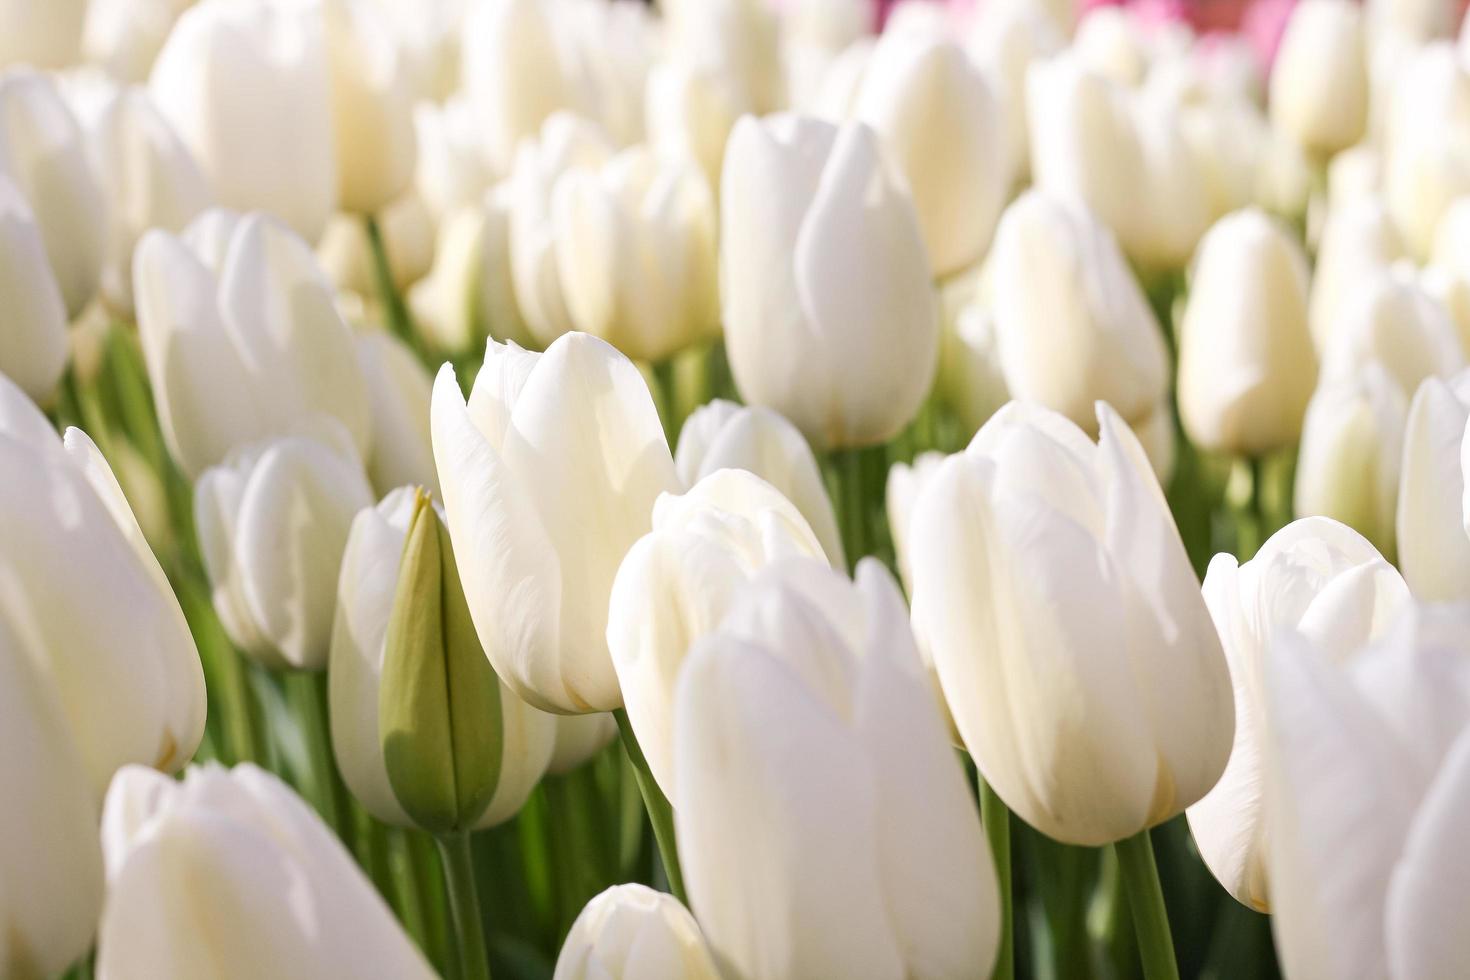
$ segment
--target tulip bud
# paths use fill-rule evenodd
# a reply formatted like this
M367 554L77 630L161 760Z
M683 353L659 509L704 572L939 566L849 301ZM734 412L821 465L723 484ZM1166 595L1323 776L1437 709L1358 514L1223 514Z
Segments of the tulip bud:
M1448 377L1465 364L1465 354L1460 345L1457 329L1447 310L1416 282L1413 267L1405 265L1370 273L1348 290L1340 319L1325 337L1321 356L1323 374L1350 375L1367 362L1380 362L1404 392L1414 391L1427 376Z
M1088 11L1078 25L1072 48L1087 67L1101 76L1121 85L1136 87L1144 82L1150 67L1151 53L1141 20L1128 9L1120 7L1098 7Z
M721 256L726 342L734 377L746 402L775 409L797 425L817 450L874 444L889 440L916 415L932 383L938 353L938 309L915 208L902 187L886 170L874 133L861 123L839 128L811 118L779 116L764 120L742 119L731 138L723 176Z
M1272 928L1284 976L1349 978L1453 976L1470 956L1470 943L1462 932L1436 926L1445 910L1465 907L1467 899L1460 819L1470 801L1470 643L1470 613L1461 605L1408 610L1379 641L1347 658L1295 637L1266 662L1265 790L1271 803L1267 842L1272 894Z
M1335 211L1353 202L1368 198L1380 197L1382 180L1382 158L1377 148L1368 143L1361 143L1335 155L1327 167L1327 200L1330 211Z
M1128 421L1149 415L1166 391L1169 361L1159 325L1110 232L1086 210L1038 191L1028 191L1004 215L987 271L992 289L997 346L1008 389L1013 397L1050 407L1088 429L1094 428L1094 403L1106 400Z
M1395 553L1394 527L1402 447L1408 404L1402 389L1381 365L1370 362L1355 375L1334 377L1324 375L1306 413L1295 481L1295 511L1298 516L1321 515L1334 518L1362 533L1387 556Z
M491 171L483 156L476 117L467 97L462 94L449 97L442 105L430 102L420 102L413 108L417 150L415 186L436 223L441 225L451 212L479 201L491 183Z
M426 495L418 492L410 521L384 647L379 704L379 726L387 775L397 799L416 824L438 835L471 830L488 806L496 791L502 751L499 683L475 635L447 533Z
M1142 447L1114 410L1099 402L1100 443L1094 446L1074 424L1045 409L1014 403L989 420L966 451L946 461L916 503L908 532L915 630L934 658L947 702L982 775L1012 810L1044 833L1064 842L1095 846L1132 836L1179 813L1206 793L1226 765L1233 731L1229 673L1177 529Z
M551 193L551 220L557 272L571 323L578 329L600 337L634 359L658 362L718 332L719 313L714 202L703 178L690 164L660 162L644 147L621 152L597 172L571 170L558 179Z
M0 376L8 377L32 399L42 403L49 402L66 367L68 352L66 309L47 260L44 243L31 208L10 180L0 173L0 292L7 300L7 326L0 334Z
M679 676L674 707L675 822L691 907L726 975L800 977L985 975L998 950L999 908L994 872L973 801L924 678L899 590L890 575L872 558L859 563L856 584L817 561L795 558L767 569L743 589L719 629L698 645Z
M1061 29L1042 6L1024 2L997 2L979 5L972 14L965 40L966 50L986 73L999 96L1008 135L1006 139L1018 177L1026 178L1030 171L1030 140L1027 122L1026 77L1030 64L1060 51L1066 43Z
M685 421L680 433L675 460L681 483L691 487L720 469L743 469L763 479L796 506L836 568L847 565L833 507L812 451L797 429L780 414L763 408L741 406L718 398L699 408Z
M149 231L138 244L132 267L140 336L164 436L175 459L191 477L222 461L234 447L316 426L325 418L344 426L359 454L367 454L371 429L367 392L348 329L334 305L332 292L306 243L271 218L256 214L240 217L212 210L198 217L180 238L159 230Z
M1267 677L1273 658L1286 652L1277 649L1283 629L1297 631L1346 655L1383 633L1409 604L1408 588L1399 575L1366 540L1347 527L1327 518L1313 517L1294 522L1271 537L1251 560L1240 565L1230 553L1216 555L1210 564L1202 592L1220 636L1233 680L1236 722L1234 748L1218 784L1188 809L1189 826L1204 861L1220 883L1240 902L1262 913L1272 910L1271 884L1266 852L1271 806L1263 789L1269 752L1265 727Z
M88 0L4 0L0 5L0 69L17 64L26 64L43 69L61 69L75 64L78 60L82 30L88 7Z
M229 770L210 764L191 769L180 783L134 768L122 770L110 789L103 810L103 849L108 871L108 892L98 939L97 973L101 976L185 980L217 972L226 963L230 974L301 980L328 975L377 979L430 980L435 974L347 850L310 807L275 776L247 763Z
M415 152L411 94L398 49L377 7L362 0L323 0L327 57L330 73L330 103L337 172L337 191L340 208L352 212L373 214L404 194L413 176Z
M1296 140L1303 148L1324 158L1356 143L1364 133L1367 119L1368 78L1361 7L1349 0L1306 0L1291 10L1272 71L1269 103L1273 125Z
M1200 245L1179 337L1178 395L1182 422L1191 440L1206 450L1257 456L1296 441L1316 377L1316 359L1307 322L1308 270L1301 248L1278 223L1252 208L1225 217L1212 228Z
M22 68L0 76L0 174L10 179L28 201L40 231L50 265L65 304L68 319L76 318L97 292L109 231L107 202L90 163L82 131L50 77Z
M694 917L672 896L636 883L611 886L590 900L574 922L558 957L552 980L695 980L719 980L720 975Z
M891 30L877 43L853 107L853 117L871 125L910 189L935 278L947 275L975 263L987 248L1012 181L1013 167L1001 108L986 79L954 42Z
M292 436L242 447L199 479L195 492L194 510L203 559L212 585L214 606L230 638L244 651L273 669L322 670L326 665L339 569L352 517L374 499L361 465L340 431L328 428L318 437Z
M0 875L7 884L0 902L0 972L9 977L58 976L88 949L103 902L102 860L96 831L97 808L89 775L54 689L41 677L20 641L0 618L0 777L7 787L8 800L0 819Z
M1390 216L1378 198L1368 198L1347 203L1330 211L1321 234L1311 286L1310 323L1313 340L1320 354L1327 345L1328 337L1345 315L1345 300L1360 283L1379 274L1404 255L1402 242Z
M794 506L772 487L743 470L721 470L700 481L686 495L662 495L654 507L652 530L630 548L612 585L606 637L630 722L653 775L668 797L674 798L673 700L680 669L694 644L721 622L740 586L767 565L794 554L826 561L819 542Z
M1449 382L1436 377L1427 378L1419 387L1411 403L1406 427L1396 526L1400 567L1414 594L1424 602L1470 601L1470 509L1465 502L1467 466L1464 447L1467 443L1467 422L1470 418L1470 372L1462 372Z
M666 62L654 66L650 72L646 92L645 116L650 144L661 154L690 161L700 168L713 192L718 192L726 146L730 134L743 109L740 96L729 79L715 73L672 62Z
M433 460L429 419L433 378L406 345L390 334L375 331L360 334L355 338L359 360L367 387L376 394L370 401L373 428L372 453L367 469L371 484L382 492L403 485L421 485L431 493L437 492L438 480Z
M434 451L445 502L446 518L471 612L484 647L502 680L532 705L561 713L607 712L623 704L607 644L607 603L618 567L630 546L651 527L653 504L661 492L675 490L678 480L653 401L639 371L616 350L589 335L573 333L556 340L543 355L492 342L467 405L450 368L444 368L436 381L431 412Z
M231 208L268 211L310 242L316 242L337 202L338 166L333 113L332 77L324 20L320 7L277 0L260 3L206 0L183 12L153 66L149 84L156 105L197 159L222 204Z
M79 747L95 792L100 796L113 772L126 763L144 763L171 772L185 764L204 733L204 679L197 651L182 612L106 460L85 433L71 428L61 440L26 396L0 375L0 487L0 583L0 619L10 623L40 674L56 686L68 725Z
M618 726L612 713L593 713L595 714L553 716L555 723L555 745L546 771L552 775L561 775L581 767L608 746L618 735Z
M1470 124L1470 72L1460 65L1452 44L1440 43L1417 48L1400 71L1394 73L1384 140L1384 198L1410 253L1418 262L1428 259L1440 219L1454 200L1470 193L1470 141L1463 135Z
M946 297L946 312L943 319L939 369L935 384L935 391L958 420L965 436L971 435L1011 398L1001 361L994 313L985 300Z
M671 60L728 81L740 112L760 115L775 112L785 104L783 73L779 61L779 25L773 10L760 0L672 0L663 5Z

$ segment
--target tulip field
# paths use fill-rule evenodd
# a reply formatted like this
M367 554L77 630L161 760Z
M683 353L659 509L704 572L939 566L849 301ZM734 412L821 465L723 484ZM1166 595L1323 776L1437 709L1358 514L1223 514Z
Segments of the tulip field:
M0 890L0 980L1459 980L1470 977L1470 44L1470 15L1447 0L0 0Z

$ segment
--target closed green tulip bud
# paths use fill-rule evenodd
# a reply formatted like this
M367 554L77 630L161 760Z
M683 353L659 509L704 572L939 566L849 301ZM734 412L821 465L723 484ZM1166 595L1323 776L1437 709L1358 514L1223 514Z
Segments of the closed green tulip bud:
M379 705L379 729L389 781L402 807L421 828L440 834L469 830L492 800L499 779L502 735L498 681L476 635L452 553L448 533L424 492L416 497L388 628Z

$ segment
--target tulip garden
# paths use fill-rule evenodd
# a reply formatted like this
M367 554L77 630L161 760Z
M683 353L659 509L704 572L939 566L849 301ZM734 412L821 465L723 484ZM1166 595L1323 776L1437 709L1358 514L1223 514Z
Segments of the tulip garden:
M1448 980L1470 977L1470 74L1470 17L1443 0L0 0L0 874L0 980L846 980L1237 980Z

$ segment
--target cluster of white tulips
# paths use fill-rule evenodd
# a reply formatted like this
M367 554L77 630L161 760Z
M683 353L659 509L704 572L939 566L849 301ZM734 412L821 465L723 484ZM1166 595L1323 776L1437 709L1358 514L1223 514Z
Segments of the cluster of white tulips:
M0 787L0 980L157 980L371 978L669 980L1269 977L1434 980L1470 977L1470 248L1470 23L1453 0L1297 0L1273 48L1134 7L1009 0L0 0Z

